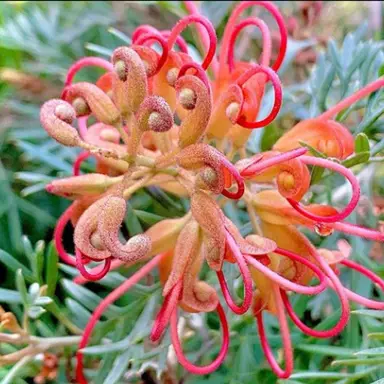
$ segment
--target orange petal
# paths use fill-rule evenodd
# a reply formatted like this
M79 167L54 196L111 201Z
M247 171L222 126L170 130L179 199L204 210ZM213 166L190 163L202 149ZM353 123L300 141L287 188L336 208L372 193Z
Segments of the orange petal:
M302 141L310 145L316 149L324 153L328 156L343 159L349 156L354 151L354 140L352 134L343 126L341 124L331 120L325 121L317 119L309 119L300 122L280 138L275 144L273 149L284 152L300 147L299 141Z

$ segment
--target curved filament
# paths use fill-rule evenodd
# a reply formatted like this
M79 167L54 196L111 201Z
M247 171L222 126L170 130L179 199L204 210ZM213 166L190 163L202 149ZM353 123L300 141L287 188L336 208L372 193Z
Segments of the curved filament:
M196 27L203 47L206 51L208 51L210 43L209 39L209 35L204 31L204 27L198 24ZM200 13L195 1L184 1L187 11L191 14L200 14ZM216 55L213 58L211 65L212 68L214 73L216 74L218 69L219 64Z
M175 43L179 48L180 52L187 54L188 54L188 46L184 39L180 36L177 36ZM165 38L169 38L171 31L169 30L164 30L166 31L161 31L162 36ZM208 49L208 46L207 47Z
M110 271L115 270L123 266L128 267L130 264L117 259L112 258L110 269ZM78 285L81 285L86 284L89 280L82 275L81 274L73 278L73 282ZM89 272L99 273L104 267L104 264L101 265L101 262L100 264L93 268L91 268Z
M156 70L151 75L151 77L157 74L161 69L164 65L167 60L168 54L168 46L166 41L160 34L156 33L147 33L144 35L142 35L137 39L136 44L143 44L149 41L154 41L160 44L162 48L162 53L159 60L157 64Z
M220 351L218 355L214 361L208 365L204 366L197 366L191 363L186 357L183 352L181 344L179 339L177 327L177 308L174 308L171 318L171 338L174 349L179 362L184 368L193 374L198 375L205 375L213 372L221 365L225 358L227 354L229 346L229 329L225 313L220 303L219 302L216 308L219 316L222 328L223 338L223 342Z
M237 185L237 191L235 192L231 192L224 188L222 192L221 192L224 196L228 198L237 200L241 198L243 196L245 188L244 181L243 177L241 176L239 172L236 168L227 158L223 156L222 163L222 164L234 179Z
M94 66L102 68L109 72L113 71L113 65L108 61L104 59L97 57L85 57L75 62L68 70L65 82L65 87L71 85L73 79L78 71L85 67L90 66Z
M264 21L255 17L251 17L244 20L237 25L232 32L231 37L229 43L228 61L229 71L232 72L235 66L234 61L234 52L235 44L239 34L242 30L248 26L252 25L257 27L261 30L263 44L262 49L262 54L261 65L269 66L268 65L270 61L272 44L271 35L268 27Z
M262 120L253 122L248 122L243 114L242 114L236 123L240 125L245 128L250 129L260 128L265 126L272 122L276 117L280 110L282 102L282 88L280 80L278 76L275 71L268 67L259 65L255 65L247 71L237 79L236 84L241 87L254 75L260 73L264 73L267 77L268 80L271 80L274 89L275 95L274 100L274 104L268 116Z
M384 85L384 78L380 76L380 78L367 85L363 88L346 98L322 114L318 116L319 119L326 120L331 119L332 117L346 108L350 107L353 104L363 98L364 98L373 92L383 87Z
M234 256L238 265L243 279L244 285L244 298L243 302L240 307L235 303L229 291L225 277L222 271L223 270L217 271L217 274L222 291L225 299L228 305L234 313L239 315L243 314L247 312L252 302L252 279L244 257L240 251L232 236L227 232L226 235L226 243L229 248Z
M77 247L75 251L76 255L76 265L79 271L83 277L90 281L97 281L103 278L109 272L112 258L111 257L104 259L103 269L99 270L93 274L88 271L84 266L84 262L87 258Z
M270 347L266 334L263 319L263 311L258 311L255 315L262 348L265 354L266 358L275 374L280 378L284 379L289 377L293 370L293 352L287 320L282 303L282 298L276 285L273 285L273 291L277 305L276 304L277 311L277 315L280 327L280 331L282 339L285 361L285 369L282 369L277 362Z
M341 264L358 272L370 279L374 283L378 285L383 292L384 290L384 280L374 273L361 265L357 263L350 260L342 260ZM348 298L360 304L372 309L384 310L384 302L381 302L365 298L347 289L345 289Z
M79 176L80 174L80 169L82 162L92 155L88 152L83 152L77 156L73 164L73 175L75 176Z
M80 350L86 347L91 336L93 329L102 315L106 308L114 302L125 293L134 285L138 283L141 279L150 273L159 263L164 254L160 254L156 256L137 272L122 284L114 290L106 297L101 301L94 311L85 328L79 345L79 349L76 355L77 364L76 371L76 379L79 384L87 384L87 380L84 375L83 370L83 354Z
M195 74L205 85L210 93L211 93L211 89L210 82L205 71L203 69L199 64L192 62L191 62L184 64L180 69L178 75L178 79L184 75L185 75L188 70L191 69L195 69L196 73Z
M337 222L329 225L329 226L338 231L357 236L362 237L366 239L372 240L380 242L384 242L384 233L368 228L363 227L349 223L345 222Z
M256 157L254 163L251 163L241 170L240 174L244 177L251 177L263 171L268 168L283 162L299 157L303 155L307 152L307 148L299 148L294 150L293 150L280 154L265 160L261 157Z
M161 338L166 328L169 323L171 316L173 312L177 307L178 302L182 291L182 282L181 280L176 284L174 285L165 298L162 307L157 315L152 328L150 336L150 341L155 342Z
M316 275L320 282L320 284L316 286L310 287L295 283L283 277L266 266L256 259L250 255L245 255L245 258L250 265L251 265L285 290L293 291L299 293L303 294L312 295L318 294L326 288L327 284L325 277L322 271L315 265L303 257L287 250L280 248L276 248L273 252L287 257L294 261L299 262L311 269Z
M74 266L76 265L76 261L75 257L69 255L65 250L62 242L64 230L67 224L70 222L73 209L73 204L68 207L60 217L57 222L54 232L54 241L59 257L67 264Z
M131 36L132 42L132 44L136 44L137 40L144 34L152 33L157 34L161 33L160 32L160 31L152 26L147 24L143 24L143 25L138 26L133 32Z
M298 202L292 199L288 198L286 199L294 209L302 215L307 218L313 220L317 222L326 223L333 223L342 220L351 214L355 208L358 203L360 196L360 186L358 181L351 170L341 165L329 160L320 158L306 156L302 156L300 159L303 163L322 167L330 169L339 173L346 177L350 183L352 187L352 196L350 201L343 211L337 214L329 216L320 216L312 213L308 211Z
M232 12L223 35L220 62L221 70L228 61L230 40L236 26L237 20L242 12L248 8L254 6L259 6L263 7L269 11L277 22L280 32L280 46L278 55L274 64L271 66L274 71L278 71L284 59L287 50L288 34L285 21L276 5L268 1L242 1Z
M285 291L281 290L281 294L283 302L288 314L295 325L304 333L310 336L318 338L329 338L338 335L345 327L349 320L350 312L349 304L345 289L332 269L328 264L312 247L312 255L320 265L327 275L329 283L336 292L339 297L341 304L341 315L338 323L332 328L328 330L318 330L312 329L304 324L296 314L289 300Z
M215 54L217 43L217 39L215 30L213 26L209 20L199 15L194 14L185 17L180 20L171 31L168 41L168 48L171 49L176 41L177 37L189 24L194 23L198 23L202 25L207 30L209 37L210 44L206 56L201 65L204 70L208 68Z

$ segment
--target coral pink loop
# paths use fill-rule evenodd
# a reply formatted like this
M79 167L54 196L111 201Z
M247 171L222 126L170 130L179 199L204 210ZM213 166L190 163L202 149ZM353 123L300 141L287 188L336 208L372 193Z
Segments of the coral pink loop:
M229 44L228 61L229 71L232 72L235 66L234 61L234 50L236 41L240 32L245 28L250 25L257 26L260 30L262 34L263 45L262 50L262 54L261 65L268 66L270 60L271 54L272 42L270 32L268 27L264 21L255 17L251 17L246 19L241 22L235 27L231 36Z
M102 68L108 71L113 71L113 65L108 61L104 59L97 57L85 57L75 62L68 70L65 82L65 87L69 86L72 82L74 77L78 71L85 67L90 66L94 66Z
M83 161L92 155L88 152L83 152L79 154L73 164L73 175L75 176L79 176L80 174L80 167Z
M222 193L225 197L236 200L240 199L243 196L245 188L244 181L243 177L242 177L237 169L227 158L223 156L222 161L222 166L226 168L233 178L234 178L237 185L237 189L236 192L231 192L226 189L223 189Z
M200 15L193 14L185 17L180 20L171 31L168 41L168 46L170 50L176 41L177 37L182 31L185 28L192 23L198 23L204 26L208 33L210 42L209 48L205 58L201 65L204 70L208 68L215 54L217 43L217 39L215 30L213 26L209 20L204 17Z
M222 329L223 337L223 342L220 350L218 355L214 361L208 365L204 366L197 366L191 363L186 357L183 352L181 344L179 339L177 327L178 318L177 313L177 307L173 310L171 318L171 338L175 353L179 362L185 369L193 374L198 375L205 375L213 372L222 364L225 359L228 352L229 344L229 329L225 313L220 303L219 302L216 308L220 319Z
M298 157L303 155L307 152L307 148L299 148L290 151L279 154L268 159L264 160L262 156L255 158L255 162L249 165L244 169L240 172L241 176L246 177L251 177L257 174L262 172L268 168L281 163Z
M280 36L281 36L279 52L275 62L272 66L273 71L278 71L284 59L286 53L287 47L288 35L285 21L276 5L268 1L242 1L233 11L229 19L222 39L222 43L220 59L220 70L223 69L228 61L229 49L231 37L237 24L237 20L242 12L246 9L253 6L259 6L263 7L269 11L275 19L278 25L280 32Z
M105 259L103 265L102 269L100 270L95 271L95 273L91 273L86 269L84 265L84 261L88 261L90 260L87 256L83 255L81 251L76 247L75 251L76 255L76 265L81 275L85 278L90 281L97 281L101 279L106 276L106 275L109 271L111 266L111 262L112 258L110 257Z
M188 54L188 48L187 44L184 39L180 36L177 36L175 44L179 47L180 52L187 54ZM163 30L165 31L161 31L162 36L166 38L166 39L170 37L171 31L167 30Z
M310 336L318 338L327 338L336 336L343 330L349 321L350 311L348 299L345 290L340 281L332 269L324 259L311 247L313 256L326 274L329 281L328 283L336 292L339 297L341 304L341 315L338 323L332 328L328 330L318 330L312 329L304 324L296 314L291 305L285 291L281 290L282 299L288 314L296 326L304 333Z
M131 265L126 263L121 260L115 259L113 258L111 262L110 271L115 270L120 267L124 266L129 267L127 266ZM90 281L80 274L73 279L74 284L82 285ZM102 269L104 268L104 265L98 265L90 270L89 272L96 273L97 273Z
M341 264L358 272L367 277L374 283L378 285L383 292L384 290L384 280L374 273L361 265L353 261L345 259L345 260L341 261ZM346 294L349 299L367 307L373 309L384 310L384 302L375 301L375 300L368 299L353 292L347 289L346 290Z
M121 285L114 290L106 297L101 301L94 311L84 330L79 346L79 350L76 355L77 362L76 373L76 379L78 384L88 384L83 372L83 354L80 350L86 347L91 336L93 329L107 307L114 302L125 293L134 285L138 283L141 279L150 273L159 263L164 254L160 254L156 256L144 266Z
M191 62L184 64L180 69L178 75L178 79L184 75L185 75L188 70L190 69L194 69L196 73L195 74L205 85L207 88L209 92L210 95L211 93L211 85L206 73L199 64L192 62Z
M177 307L180 297L182 290L182 280L180 280L170 291L165 298L162 307L157 315L152 328L150 336L150 341L155 342L161 338L165 330L169 323L170 318L172 313Z
M236 84L242 87L246 81L247 81L254 75L259 73L263 73L267 76L268 80L271 80L275 93L274 102L273 106L268 116L262 120L253 122L248 122L244 115L240 115L237 124L238 124L245 128L251 129L260 128L265 126L272 122L276 117L280 110L282 102L282 88L280 80L277 74L270 68L265 66L255 65L243 74L236 80Z
M76 264L76 260L74 256L70 256L65 250L62 242L63 240L63 235L66 225L70 222L72 214L73 208L73 204L71 204L64 212L57 221L53 236L56 249L60 258L67 264L75 266Z
M286 199L294 209L302 215L309 219L322 223L333 223L342 220L351 214L355 208L358 203L360 196L360 186L358 181L355 176L351 170L341 165L329 160L325 159L307 156L302 156L300 159L303 163L322 167L330 169L339 173L347 178L350 183L352 187L352 196L350 201L343 211L337 214L329 216L320 216L307 211L300 203L292 199L288 198Z
M266 266L259 261L251 255L246 254L245 257L246 261L253 267L262 273L268 278L285 290L294 291L294 292L309 295L319 294L321 292L326 288L327 284L324 274L318 267L303 257L292 252L281 248L277 248L273 252L287 257L294 261L299 262L311 269L316 275L320 282L317 286L309 287L299 284L295 283L283 277Z
M134 30L131 36L132 42L132 44L136 44L136 42L139 37L144 34L151 33L157 34L162 33L151 25L143 24L145 25L141 25Z
M338 223L329 224L330 227L338 231L357 236L362 237L366 239L372 240L380 242L384 242L384 233L368 228L363 227L346 222L336 222Z
M349 107L360 99L364 98L373 92L383 87L384 85L384 77L380 77L380 78L367 85L350 96L344 99L340 102L322 114L317 117L323 120L328 120L338 113L345 109Z
M293 370L293 353L289 330L287 319L285 314L281 296L278 288L274 283L273 287L273 291L276 302L277 317L279 322L285 360L285 369L282 369L277 362L270 347L266 334L263 319L263 310L259 311L255 314L261 345L267 360L275 374L280 378L283 379L289 378Z
M239 315L243 314L247 312L252 302L252 279L247 264L243 255L240 251L232 236L227 232L226 235L226 245L231 251L235 258L240 270L243 279L244 287L244 298L243 302L240 307L235 303L229 291L225 277L222 271L217 271L217 274L222 291L226 302L233 312Z
M155 71L151 76L151 77L157 74L161 69L164 65L167 60L168 56L168 46L166 41L164 37L158 33L147 33L143 35L142 35L137 38L136 43L138 45L143 44L150 41L152 43L154 41L160 44L162 48L162 53L159 60Z
M198 24L196 27L203 47L206 51L208 51L210 43L208 34L204 29L204 27ZM195 1L184 1L184 3L189 14L200 14L200 13ZM211 66L215 74L217 73L219 66L219 64L216 55L215 55L212 60Z

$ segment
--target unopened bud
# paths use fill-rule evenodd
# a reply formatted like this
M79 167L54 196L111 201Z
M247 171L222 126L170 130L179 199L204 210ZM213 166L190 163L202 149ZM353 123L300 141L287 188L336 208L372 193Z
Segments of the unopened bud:
M195 92L191 89L187 88L185 88L180 91L179 95L179 99L180 103L185 109L190 110L194 109L196 104L196 96Z
M166 77L166 79L167 81L170 86L174 87L175 83L176 83L179 71L179 69L177 68L172 68L167 72Z
M40 120L43 127L51 137L60 143L67 146L77 146L82 142L77 131L74 127L70 125L76 117L76 113L72 106L63 100L53 99L43 104L40 113Z

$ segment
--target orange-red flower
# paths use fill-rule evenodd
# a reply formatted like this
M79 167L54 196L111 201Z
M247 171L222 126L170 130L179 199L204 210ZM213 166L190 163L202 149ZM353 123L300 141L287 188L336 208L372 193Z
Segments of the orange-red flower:
M74 176L54 181L47 186L47 191L75 200L58 221L54 237L60 257L66 262L77 266L83 277L74 279L79 283L102 278L111 268L146 261L145 265L102 301L87 324L77 357L77 381L85 384L82 349L87 345L93 328L106 307L156 267L160 272L164 301L154 321L150 340L158 341L170 323L172 343L180 363L193 374L207 374L216 369L225 359L229 344L229 328L217 288L200 279L204 263L215 272L226 304L237 314L243 314L252 307L265 355L276 375L283 378L289 377L293 369L293 354L286 313L303 332L318 337L334 336L343 330L349 319L349 300L375 308L384 308L384 304L361 297L343 287L337 275L338 265L358 270L384 289L384 282L371 272L345 257L346 251L317 250L297 227L305 226L324 236L336 230L380 241L384 240L383 233L342 222L356 208L360 195L359 183L351 171L332 159L343 160L354 152L354 140L348 128L331 119L335 114L383 85L383 79L379 79L318 117L300 122L278 140L270 151L248 158L243 147L252 129L262 128L277 117L282 103L282 87L277 73L285 56L287 37L284 21L276 6L266 1L246 1L238 4L230 16L224 34L219 58L216 58L217 38L211 23L199 14L194 2L185 2L191 14L181 19L171 31L159 31L149 26L140 26L132 35L133 46L116 48L109 62L96 58L83 58L69 69L61 100L49 100L41 108L41 123L51 137L66 146L76 146L85 150L74 163ZM119 231L126 213L126 202L137 190L152 185L190 199L190 210L184 217L164 220L154 225L145 232L124 240ZM222 326L223 342L217 358L208 366L198 367L188 361L182 351L177 329L177 307L189 312L218 312ZM300 320L291 307L288 293L317 294L327 288L335 290L341 302L341 319L332 329L324 331L311 330ZM350 182L352 189L350 201L342 211L327 205L305 205L301 203L311 188L311 166L318 166L340 173ZM234 46L239 32L249 26L257 26L262 32L264 50L260 64L246 63L234 58ZM244 238L220 207L223 198L242 200L247 208L255 232ZM267 340L263 322L263 311L268 311L277 317L280 324L286 361L284 369L277 364ZM241 12L254 5L264 7L274 16L281 34L279 51L275 62L271 64L271 37L266 23L257 18L240 19ZM194 22L197 26L206 54L200 66L188 55L188 46L180 36L181 31ZM244 298L240 304L232 297L223 270L224 263L237 264L244 284ZM95 83L72 83L76 72L86 65L100 66L108 71ZM275 102L267 117L261 120L258 116L266 86L270 82L274 88ZM70 221L74 226L75 257L67 254L62 243L63 230ZM80 164L91 155L96 158L96 172L80 176ZM331 159L310 156L302 141ZM95 260L103 263L91 270L85 266ZM153 42L161 45L161 55L152 48ZM309 285L313 278L320 280L316 286ZM97 122L87 127L89 117ZM241 159L234 164L237 154ZM77 129L72 125L77 120Z

